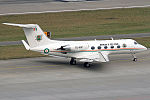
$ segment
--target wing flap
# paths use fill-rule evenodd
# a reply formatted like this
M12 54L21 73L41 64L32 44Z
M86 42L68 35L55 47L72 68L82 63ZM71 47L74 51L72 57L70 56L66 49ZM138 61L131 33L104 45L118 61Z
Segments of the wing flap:
M100 57L101 61L105 62L109 62L108 53L106 52L99 52Z
M80 59L81 62L94 62L92 61L101 62L108 62L109 61L108 54L107 52L83 52L85 53L81 53L76 56L76 58Z

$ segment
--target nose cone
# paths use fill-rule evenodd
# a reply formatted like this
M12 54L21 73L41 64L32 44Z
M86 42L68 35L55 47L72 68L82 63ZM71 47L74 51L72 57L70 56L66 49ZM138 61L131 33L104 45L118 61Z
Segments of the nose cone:
M144 49L147 50L149 49L145 47Z
M148 49L144 46L142 46L143 50L147 50Z

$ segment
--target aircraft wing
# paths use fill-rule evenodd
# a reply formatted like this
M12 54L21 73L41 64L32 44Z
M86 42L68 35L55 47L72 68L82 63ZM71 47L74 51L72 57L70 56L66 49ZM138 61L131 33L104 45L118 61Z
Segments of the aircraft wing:
M109 62L108 53L109 52L103 52L105 51L101 52L84 52L79 54L76 58L79 58L81 62L94 62L92 61L101 62Z

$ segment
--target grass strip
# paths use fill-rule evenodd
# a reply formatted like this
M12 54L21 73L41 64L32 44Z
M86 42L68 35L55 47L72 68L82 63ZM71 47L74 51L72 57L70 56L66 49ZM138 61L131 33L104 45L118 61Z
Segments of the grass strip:
M150 9L149 7L147 8L135 8L121 9L105 10L87 11L69 12L51 13L37 14L17 15L0 16L0 23L8 22L15 23L20 23L27 24L34 23L39 24L44 31L51 31L52 33L52 37L54 38L75 37L85 36L106 35L120 34L137 33L143 33L150 32ZM17 27L8 26L0 24L0 41L15 41L25 39L25 37L22 29Z
M0 46L0 60L12 59L21 58L37 57L45 56L40 54L41 53L31 51L27 51L24 47L23 45L16 45L12 46Z
M139 43L143 45L148 48L150 48L150 37L142 37L140 38L134 38L134 40L135 40Z

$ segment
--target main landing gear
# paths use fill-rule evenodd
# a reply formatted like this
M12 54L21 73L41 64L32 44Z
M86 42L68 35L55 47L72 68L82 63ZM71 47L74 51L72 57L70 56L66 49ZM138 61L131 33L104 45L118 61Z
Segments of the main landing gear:
M85 68L90 68L91 67L91 63L87 62L85 62L84 65Z
M75 58L71 58L70 63L70 65L76 65L76 59ZM91 63L89 62L85 62L84 65L85 68L90 68L91 67Z
M76 65L76 59L75 58L71 58L70 63L70 65Z
M135 53L131 53L131 54L133 57L133 61L136 62L137 60L137 56L136 58Z

